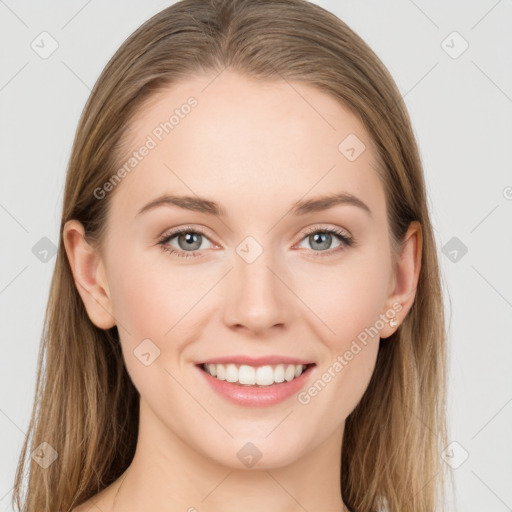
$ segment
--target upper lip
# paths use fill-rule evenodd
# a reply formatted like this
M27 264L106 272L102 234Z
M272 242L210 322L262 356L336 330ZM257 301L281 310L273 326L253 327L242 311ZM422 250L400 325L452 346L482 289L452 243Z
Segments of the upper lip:
M286 364L301 365L315 364L312 361L291 357L275 355L259 357L257 358L241 355L237 355L235 356L230 356L213 358L196 363L197 365L208 364L230 364L247 365L257 367L268 365Z

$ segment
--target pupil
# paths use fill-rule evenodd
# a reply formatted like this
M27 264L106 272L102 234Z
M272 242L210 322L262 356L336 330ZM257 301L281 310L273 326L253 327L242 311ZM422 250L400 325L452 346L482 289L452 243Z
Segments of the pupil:
M319 248L325 249L329 248L331 235L328 233L317 233L313 235L313 237L314 243L318 243L322 246ZM322 242L322 237L325 237L324 241Z
M198 243L197 240L198 239L200 235L196 233L185 233L187 234L181 236L185 238L187 248L188 247L196 249L200 246L200 241L198 245ZM197 244L197 247L194 246L194 244Z

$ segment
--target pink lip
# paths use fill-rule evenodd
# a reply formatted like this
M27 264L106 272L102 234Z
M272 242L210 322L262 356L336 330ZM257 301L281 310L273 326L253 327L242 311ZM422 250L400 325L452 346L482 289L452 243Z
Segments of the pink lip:
M236 364L241 365L243 364L256 367L268 365L287 364L299 365L301 364L306 365L311 364L314 362L305 360L283 356L274 355L256 358L252 358L247 356L239 355L238 356L220 357L206 360L196 363L197 365L206 364Z
M213 390L228 400L238 405L253 407L263 407L273 405L283 401L295 394L304 386L312 373L316 365L312 364L298 377L289 382L277 383L272 385L260 387L256 386L248 386L219 380L211 375L201 368L201 364L196 366L198 370ZM296 364L304 364L300 362Z

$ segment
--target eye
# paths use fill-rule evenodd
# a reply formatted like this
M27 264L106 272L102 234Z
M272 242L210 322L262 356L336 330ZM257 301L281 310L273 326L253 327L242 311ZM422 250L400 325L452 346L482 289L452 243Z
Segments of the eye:
M197 257L203 255L198 251L209 248L203 245L204 240L209 240L206 235L201 229L188 227L182 227L165 234L159 239L158 244L162 250L179 257ZM317 254L314 256L329 256L355 244L352 237L347 233L338 228L323 228L313 227L306 231L305 235L301 241L308 241L311 245L314 252L327 254ZM328 251L323 249L329 249L333 241L333 235L338 239L339 245L333 250ZM172 245L169 243L175 239L178 246Z
M159 239L158 243L162 250L173 254L179 257L196 257L202 255L192 251L209 248L204 246L203 247L203 242L208 239L202 230L195 228L183 227L166 234ZM178 245L178 247L168 244L175 238Z
M314 256L329 256L331 255L354 245L354 239L347 233L338 228L331 227L327 228L323 228L313 227L306 232L305 236L301 241L307 241L315 252L320 253ZM340 243L334 250L329 251L323 249L329 249L333 241L333 235L337 238Z

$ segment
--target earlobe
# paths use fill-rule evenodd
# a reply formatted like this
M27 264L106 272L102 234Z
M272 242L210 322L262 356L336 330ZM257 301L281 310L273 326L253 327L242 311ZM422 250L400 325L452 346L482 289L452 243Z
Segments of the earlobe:
M75 284L84 304L90 319L97 327L106 330L116 325L115 319L112 313L112 306L104 266L99 253L84 238L85 232L82 224L76 220L71 220L65 223L63 231L63 240L73 276Z
M382 329L380 337L386 338L392 335L399 327L404 320L411 308L414 302L421 268L423 239L422 235L421 226L418 221L413 221L409 226L406 234L399 254L393 281L394 287L386 303L386 311L395 311L392 321Z

